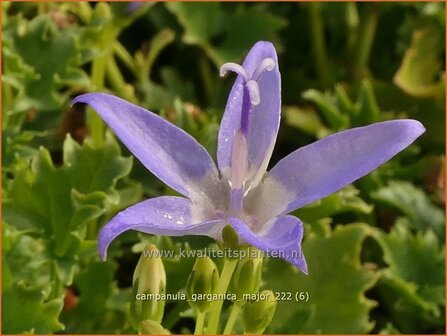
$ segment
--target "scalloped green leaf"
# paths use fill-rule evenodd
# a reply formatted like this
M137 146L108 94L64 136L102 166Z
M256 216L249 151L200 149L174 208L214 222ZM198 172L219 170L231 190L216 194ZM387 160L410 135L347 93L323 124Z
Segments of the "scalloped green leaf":
M277 32L286 26L287 22L283 18L264 11L259 7L254 6L249 8L241 6L231 13L226 14L220 9L222 4L216 3L177 3L171 2L166 4L167 8L176 16L179 22L184 28L183 40L185 43L197 45L204 49L207 54L217 66L221 66L223 63L231 61L239 61L244 54L252 44L259 40L263 40L278 41ZM223 37L221 42L217 44L212 41L218 35Z
M107 334L112 333L121 333L126 324L125 315L121 310L127 311L124 306L119 309L111 309L109 302L114 295L118 295L119 291L114 280L114 275L117 268L116 264L110 261L106 263L98 261L92 261L81 272L77 274L74 280L74 284L77 289L78 297L76 306L71 309L67 309L62 316L62 319L66 325L67 333L89 333L91 332Z
M345 226L337 226L328 237L320 237L313 233L308 233L303 244L303 252L309 265L309 274L305 275L297 271L295 267L278 260L269 260L268 268L264 274L266 281L266 287L271 289L275 292L291 292L293 298L297 292L306 292L310 295L308 302L302 301L278 301L276 315L267 331L271 333L331 333L335 334L354 333L366 333L370 331L374 324L369 318L369 313L375 302L366 298L364 293L375 284L378 277L378 273L363 266L360 261L360 256L363 240L372 233L371 228L365 224L350 224Z
M66 99L66 95L62 94L58 89L67 83L80 85L82 88L89 85L89 79L83 71L74 67L79 65L78 51L76 45L76 36L73 29L68 29L59 30L49 15L40 15L29 21L18 19L13 28L5 33L11 42L10 58L17 64L23 63L22 67L29 69L23 74L13 74L17 71L16 66L6 67L5 72L8 76L17 77L23 86L15 100L13 110L18 112L33 108L43 111L50 111L60 108Z
M217 2L201 3L192 3L170 2L166 4L167 8L176 15L178 20L185 30L183 37L183 39L186 43L193 44L203 45L208 43L209 39L211 39L218 29L219 20L221 13L220 9L221 4Z
M376 201L399 210L404 215L409 219L409 224L413 229L427 231L425 230L432 229L440 238L444 237L445 222L444 213L440 208L436 207L425 192L421 189L416 187L410 183L398 181L391 181L388 186L383 187L374 192L372 196Z
M59 322L59 315L63 307L63 298L57 298L46 301L45 296L40 288L28 288L21 281L2 293L2 332L7 334L28 333L47 334L64 329L64 325Z
M32 229L43 233L46 238L54 241L54 254L59 257L70 254L79 247L79 243L85 236L85 224L89 221L99 217L112 204L119 204L119 194L114 189L117 180L127 175L130 171L133 159L121 157L119 147L115 140L109 135L104 146L97 148L88 140L81 147L68 135L64 143L64 161L62 167L55 167L48 151L42 148L32 160L30 166L25 167L17 172L13 180L8 194L9 198L4 205L4 216L10 224L22 229Z
M444 318L445 300L445 246L441 244L433 231L429 230L412 234L404 223L399 221L388 235L378 230L374 235L384 252L384 259L388 266L383 272L377 287L383 302L384 307L390 316L393 323L398 329L405 333L437 332L442 333L442 327L445 322Z

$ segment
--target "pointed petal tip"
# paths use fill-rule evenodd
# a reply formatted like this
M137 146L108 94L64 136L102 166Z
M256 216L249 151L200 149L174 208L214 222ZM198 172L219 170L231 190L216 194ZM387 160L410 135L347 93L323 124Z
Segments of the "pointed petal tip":
M307 263L303 255L302 259L298 260L297 261L293 263L300 271L306 275L308 275L309 274L308 269Z
M388 122L390 123L394 123L400 131L403 138L403 139L407 139L408 143L407 147L408 146L426 131L426 129L422 123L417 120L411 119L400 119L396 120L392 120Z
M417 135L418 136L422 134L426 131L426 129L422 123L417 120L409 119L408 118L407 122L411 123L411 127Z
M88 104L93 96L102 93L86 93L77 96L71 100L70 105L70 107L78 103L84 103Z
M104 228L108 227L107 226L107 225L101 229L98 236L98 241L97 245L98 251L101 261L106 261L107 259L107 250L111 240L106 237Z

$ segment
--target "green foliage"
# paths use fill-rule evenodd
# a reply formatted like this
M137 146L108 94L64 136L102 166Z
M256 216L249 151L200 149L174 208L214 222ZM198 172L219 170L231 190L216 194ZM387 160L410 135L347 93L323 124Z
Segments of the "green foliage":
M16 223L20 229L30 229L37 232L43 232L44 236L54 242L54 256L63 257L69 255L78 250L81 241L85 235L85 225L100 216L109 205L119 201L113 189L116 180L128 174L131 167L131 159L118 157L119 149L115 141L109 136L106 145L101 149L94 148L92 143L86 142L82 147L69 136L64 143L64 165L60 168L55 167L48 151L42 148L31 161L30 165L17 171L8 194L9 198L4 205L4 217L7 221Z
M74 280L74 284L79 292L79 298L77 304L74 308L66 310L62 316L65 324L67 332L77 332L86 333L90 330L97 330L98 333L113 333L124 329L127 316L126 305L120 307L114 307L112 302L121 294L114 280L114 276L117 266L111 262L106 263L95 261L91 261L87 267L77 274ZM126 296L126 304L128 297Z
M444 212L433 204L427 195L424 191L407 182L392 181L389 185L380 189L373 193L373 196L377 201L386 205L397 209L407 218L412 229L421 231L432 230L442 239L445 235L445 219Z
M440 90L441 83L435 82L441 68L441 63L438 56L444 51L443 44L444 39L437 31L430 29L421 29L413 33L413 37L411 47L407 50L401 66L395 76L394 81L404 91L412 95L426 97L424 96L436 95Z
M445 298L445 247L441 247L438 239L432 231L420 232L415 235L411 233L404 223L399 222L390 234L378 233L374 235L384 251L384 259L388 266L382 273L378 286L378 290L383 298L383 304L391 316L393 322L399 329L406 333L413 333L417 331L428 331L441 328L444 322Z
M46 301L41 289L37 288L32 288L26 287L21 281L4 292L2 300L3 304L7 303L7 309L4 309L3 318L4 327L3 332L10 334L21 333L36 333L40 334L49 333L63 329L64 326L58 321L58 317L62 309L63 303L63 299L54 299Z
M64 329L58 320L65 291L63 287L72 285L74 276L78 269L78 258L86 251L87 225L95 229L98 218L120 204L120 192L115 189L118 180L128 174L131 168L132 160L120 156L120 150L114 139L109 135L105 144L98 149L88 140L81 146L69 136L65 140L63 148L63 164L60 168L55 166L48 151L42 148L20 163L14 173L14 177L6 191L7 197L3 200L4 240L4 269L8 274L5 284L9 291L4 293L3 302L14 301L14 304L8 304L9 318L18 320L11 324L11 332L26 332L36 328L35 332L46 333ZM95 286L84 289L82 281L79 286L85 293L80 302L82 308L84 300L88 302L88 307L100 306L105 310L103 302L98 303L91 300L107 300L107 291L102 298ZM15 319L23 310L22 304L30 308L30 313L36 313L36 319ZM91 265L91 272L99 272L105 276L103 268L110 268L109 264ZM105 291L113 275L109 271L109 277L104 279ZM98 284L98 274L94 273L95 281L88 281L92 284ZM95 325L84 323L86 330ZM21 302L28 297L29 303ZM44 316L53 316L46 321ZM87 312L88 308L83 308L81 312Z
M240 62L254 41L271 40L277 47L282 77L283 121L271 165L297 148L334 132L385 120L410 117L421 121L428 131L413 145L364 179L293 213L306 223L303 247L310 271L307 277L280 259L265 260L260 291L303 293L296 302L277 299L276 312L267 333L443 333L445 328L445 171L445 3L436 3L282 3L143 3L131 9L128 3L54 2L2 2L2 324L4 333L82 333L129 334L137 332L130 324L131 278L138 255L149 242L161 250L172 250L175 255L162 257L166 273L166 294L183 293L196 259L178 257L179 251L221 249L210 238L193 236L171 238L126 232L111 246L108 262L99 262L96 243L99 228L122 209L146 198L177 194L155 178L108 133L96 113L79 106L69 107L69 100L82 92L101 91L112 93L147 108L192 134L214 156L216 152L218 128L233 78L219 79L217 68L226 62ZM173 333L193 333L191 319L195 314L186 301L168 301L161 324L146 320L138 327L144 332ZM233 332L243 333L243 311L239 314ZM221 324L230 316L230 309L225 302L221 316ZM220 271L224 262L217 257L213 261Z
M17 103L10 107L12 113L22 112L32 108L42 111L52 111L60 107L66 100L67 96L59 90L68 85L73 86L88 87L89 79L85 72L79 68L80 63L79 55L76 46L76 35L72 29L60 30L47 14L37 17L30 21L17 18L5 32L8 47L5 51L7 63L5 65L9 82L14 83L18 91Z
M350 212L362 214L370 214L373 208L358 196L359 192L354 186L351 185L344 188L338 192L328 196L321 200L304 207L296 211L296 215L304 221L307 222L312 222L324 217L329 217L341 213Z
M243 5L239 6L236 11L230 14L221 11L222 4L216 3L198 4L170 3L166 5L170 11L174 13L185 30L183 37L184 43L194 44L200 46L217 66L229 61L239 61L247 49L258 40L276 40L276 33L286 25L286 20L263 11L261 7L254 7L248 8ZM216 45L211 41L216 35L220 35L224 36L220 44Z
M360 254L363 240L373 232L366 224L351 224L345 227L339 226L325 238L309 232L303 246L303 252L306 257L309 268L309 275L298 274L296 269L277 260L269 260L268 267L264 275L268 285L275 292L293 293L291 301L279 301L276 314L281 319L274 319L268 331L272 333L289 333L294 332L310 334L315 333L366 333L371 330L374 324L369 320L369 313L375 302L365 298L365 291L371 288L377 280L378 274L360 263ZM297 302L295 298L301 292L307 292L310 299ZM293 278L294 282L285 282L286 278Z

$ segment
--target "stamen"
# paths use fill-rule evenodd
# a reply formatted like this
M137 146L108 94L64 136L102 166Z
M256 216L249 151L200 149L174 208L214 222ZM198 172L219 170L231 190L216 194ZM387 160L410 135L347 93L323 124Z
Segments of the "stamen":
M274 60L271 58L267 58L263 59L256 69L251 78L253 80L258 81L261 74L265 72L266 70L268 71L272 71L276 65Z
M255 106L259 104L260 102L260 95L258 83L254 80L252 79L247 82L246 85L249 93L251 104Z
M241 189L243 186L244 180L246 176L248 155L247 145L245 137L240 130L235 134L232 152L231 167L230 181L230 185L231 189Z
M220 69L220 75L221 77L225 76L228 71L232 71L241 76L244 78L244 81L248 81L249 80L247 71L240 65L235 63L230 62L222 65Z

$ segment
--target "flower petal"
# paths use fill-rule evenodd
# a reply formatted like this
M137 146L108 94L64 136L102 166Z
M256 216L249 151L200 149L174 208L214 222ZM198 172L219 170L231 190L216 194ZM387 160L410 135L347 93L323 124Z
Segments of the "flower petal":
M272 220L267 226L269 228L257 234L253 232L247 224L237 218L230 218L230 223L241 238L246 242L265 252L271 256L277 256L287 261L296 266L307 275L307 265L301 249L301 244L303 236L303 224L297 217L287 215Z
M247 197L246 206L249 212L258 213L260 220L265 220L294 210L307 204L320 199L336 191L362 177L390 159L408 146L426 130L420 122L413 120L394 120L382 122L337 133L295 151L280 161L271 170L261 185Z
M102 93L90 93L76 97L72 103L82 102L92 106L127 147L151 172L168 185L182 194L190 197L196 193L205 192L213 185L217 185L219 178L219 174L214 162L205 149L189 134L157 115L140 107L114 96Z
M134 230L146 233L153 234L173 236L194 235L206 235L215 238L219 238L225 222L221 220L204 220L197 216L191 202L186 198L170 196L164 196L146 200L128 208L118 214L100 230L98 241L98 249L101 257L104 261L107 256L107 249L111 242L119 235L128 230Z
M272 153L278 132L280 117L281 95L280 76L276 51L273 45L268 42L261 41L255 44L248 54L243 64L249 76L252 76L261 61L267 58L273 59L276 64L272 71L267 71L263 73L258 82L260 97L260 103L254 107L251 111L247 137L248 157L248 168L247 177L251 182L252 186L256 185L260 180L265 172ZM230 93L223 118L220 127L218 142L217 158L219 169L223 174L231 165L232 149L236 132L241 126L241 116L243 92L244 88L242 75L239 75L236 80Z

